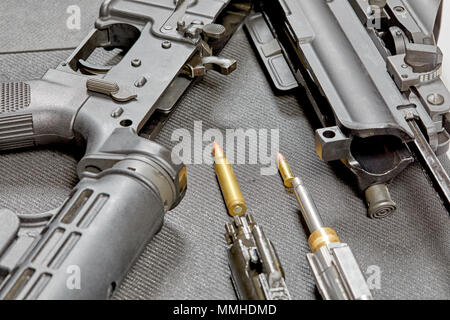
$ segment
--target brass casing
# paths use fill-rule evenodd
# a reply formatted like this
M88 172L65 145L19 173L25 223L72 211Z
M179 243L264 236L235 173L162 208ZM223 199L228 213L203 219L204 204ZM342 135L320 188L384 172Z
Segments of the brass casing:
M184 191L186 189L187 185L187 170L185 166L180 170L180 171L178 175L179 181L179 187L180 193Z
M278 164L278 168L281 175L282 176L285 187L290 188L292 187L292 181L294 178L294 176L288 163L286 160L280 160Z
M231 216L243 216L245 213L247 208L246 207L245 201L234 173L231 165L221 150L216 150L214 155L215 161L214 168L215 166L216 173L228 211Z
M337 234L332 228L325 227L316 230L309 236L308 241L310 247L312 252L314 253L315 252L323 246L332 243L340 242L340 241Z

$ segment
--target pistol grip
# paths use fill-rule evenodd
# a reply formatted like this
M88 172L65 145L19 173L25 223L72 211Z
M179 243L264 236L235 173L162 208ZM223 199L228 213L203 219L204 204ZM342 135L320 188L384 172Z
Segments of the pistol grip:
M77 75L50 69L41 80L26 82L18 82L0 83L0 150L6 150L55 143L66 143L73 139L72 121L78 111L88 96L86 91L85 78Z
M30 89L30 85L23 82L12 82L8 83L0 83L0 150L31 146L33 145L33 138L32 140L33 131L32 116L21 111L29 107L31 98Z

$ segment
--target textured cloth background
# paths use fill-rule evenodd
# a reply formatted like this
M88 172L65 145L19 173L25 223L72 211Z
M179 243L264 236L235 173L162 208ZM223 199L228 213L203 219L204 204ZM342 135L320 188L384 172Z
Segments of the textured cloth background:
M313 116L303 110L301 101L294 95L274 96L242 29L231 40L221 55L238 59L239 68L228 77L211 73L195 86L182 98L176 110L156 140L169 148L178 142L170 140L174 129L187 128L193 136L194 121L203 120L203 130L217 128L223 131L228 128L280 129L280 148L289 160L293 171L304 179L315 199L325 223L335 228L343 241L350 245L364 272L371 265L379 266L381 272L381 289L372 291L376 299L450 299L450 222L448 216L418 165L412 165L393 181L390 187L391 195L400 208L393 216L382 220L371 220L366 217L366 208L345 168L338 164L328 164L320 160L315 153L312 124ZM229 277L223 232L228 218L212 165L188 165L188 192L178 207L167 214L164 228L149 244L115 294L116 299L236 299ZM317 299L313 278L306 263L307 243L295 197L285 192L279 176L260 176L260 165L233 165L249 210L276 247L286 273L287 284L294 299ZM0 154L0 207L6 207L19 212L42 212L60 205L77 181L75 170L76 162L68 149L42 149ZM49 67L54 67L71 52L62 50L42 52L0 55L0 81L39 79ZM19 2L7 9L21 15L24 9ZM13 26L3 23L0 30L0 35ZM49 20L46 28L52 30L58 27ZM41 14L37 8L27 14L32 16ZM447 169L450 164L444 159Z
M1 52L12 52L31 51L70 48L75 48L92 28L92 23L98 15L98 9L103 0L0 0L0 36ZM73 10L70 6L77 6L80 10L80 22L79 26L74 25L71 17ZM67 27L68 19L70 28Z

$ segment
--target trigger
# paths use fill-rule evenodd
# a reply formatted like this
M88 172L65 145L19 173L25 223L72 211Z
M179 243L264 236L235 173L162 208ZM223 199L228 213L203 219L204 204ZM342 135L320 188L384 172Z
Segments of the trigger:
M79 59L78 62L80 69L90 74L96 75L99 74L104 74L111 70L112 66L104 66L92 64L82 59Z

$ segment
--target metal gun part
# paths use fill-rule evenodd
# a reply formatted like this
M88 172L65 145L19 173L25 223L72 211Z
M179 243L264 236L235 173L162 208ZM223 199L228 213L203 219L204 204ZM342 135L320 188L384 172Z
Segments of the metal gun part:
M356 177L358 187L363 194L367 195L368 213L371 218L381 218L393 213L396 207L389 194L387 184L407 167L414 159L408 144L418 138L405 117L406 112L413 113L432 151L437 155L446 153L449 146L448 124L450 105L450 93L440 79L442 67L442 53L436 45L443 1L399 0L376 1L354 0L317 1L313 0L260 0L258 13L248 19L246 28L275 86L282 91L294 88L292 75L309 100L323 127L317 130L315 140L317 153L325 161L342 161ZM371 196L376 196L378 207L370 207Z
M226 225L226 232L225 236L228 246L228 251L229 265L235 290L240 300L290 300L291 298L284 279L285 275L278 257L270 240L267 239L261 227L258 226L250 213L245 216L235 216L233 222Z
M419 126L413 116L407 121L413 131L415 136L415 138L411 149L415 150L415 154L419 161L422 165L428 176L438 192L443 204L449 213L450 211L450 177L429 145Z
M324 300L373 300L372 296L370 292L356 260L351 250L347 244L343 243L332 243L321 247L314 253L307 253L307 259L310 267L316 281L317 287Z
M306 223L310 233L308 241L312 252L307 254L307 259L315 279L319 291L325 300L371 300L372 296L365 279L355 258L349 246L345 243L341 243L336 233L333 229L325 227L312 197L300 178L296 177L292 181L292 186L301 209L302 215Z
M308 242L312 252L307 254L307 259L316 282L319 291L324 299L329 300L371 300L372 296L363 275L355 258L352 252L347 244L341 243L337 234L332 228L324 227L320 214L311 195L301 179L299 177L295 177L284 155L278 152L277 157L278 168L286 188L293 189L300 207L301 213L310 234Z
M161 228L165 212L175 207L184 196L187 184L185 166L172 157L170 150L144 137L153 137L175 107L176 102L195 79L182 73L188 64L197 66L206 61L206 68L228 74L236 65L235 60L215 58L252 7L249 1L216 0L188 1L159 0L155 1L107 0L102 3L95 27L72 54L55 69L49 70L41 80L0 84L0 151L56 143L73 143L86 150L78 165L79 182L61 207L46 213L34 214L23 212L0 211L0 297L8 299L102 299L110 297L144 247ZM113 67L87 63L89 56L98 48L107 50L121 49L124 57ZM79 270L80 287L73 291L67 283L71 270ZM190 27L186 30L181 27L184 23Z

